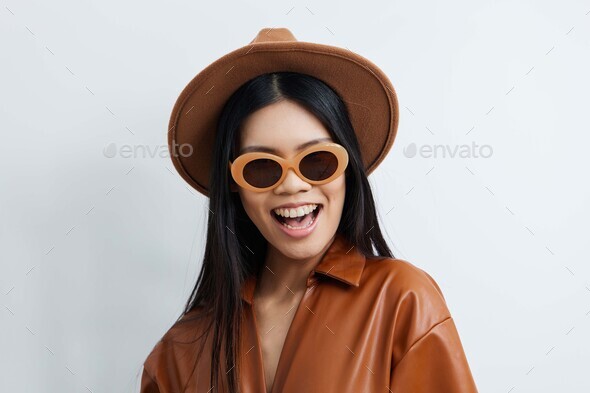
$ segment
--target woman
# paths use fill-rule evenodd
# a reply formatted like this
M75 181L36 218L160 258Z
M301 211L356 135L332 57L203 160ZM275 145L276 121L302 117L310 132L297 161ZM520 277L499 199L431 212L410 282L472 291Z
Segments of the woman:
M288 29L263 29L249 45L223 57L196 76L180 95L172 114L169 139L174 165L186 182L211 199L203 266L183 314L155 346L145 361L140 392L389 392L477 392L455 325L439 287L430 275L406 261L394 258L381 233L367 176L382 161L392 145L398 122L397 98L387 77L372 62L340 48L296 41Z

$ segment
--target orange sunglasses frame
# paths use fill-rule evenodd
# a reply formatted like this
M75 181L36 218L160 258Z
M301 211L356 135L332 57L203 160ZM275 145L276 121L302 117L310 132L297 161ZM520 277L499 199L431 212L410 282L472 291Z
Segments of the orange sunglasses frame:
M338 144L331 142L324 142L312 146L300 152L291 159L286 159L276 155L264 152L251 152L243 154L236 158L233 162L230 160L228 165L233 179L240 187L256 192L263 192L271 190L278 186L285 178L289 169L292 168L299 177L310 184L319 185L327 183L333 180L342 174L348 166L348 154L345 148ZM316 181L307 178L300 172L299 167L300 161L309 154L318 151L328 151L335 155L338 161L338 166L333 174L324 180ZM268 187L260 188L251 185L243 178L243 170L248 163L257 159L269 159L278 163L282 167L282 172L281 176L276 183Z

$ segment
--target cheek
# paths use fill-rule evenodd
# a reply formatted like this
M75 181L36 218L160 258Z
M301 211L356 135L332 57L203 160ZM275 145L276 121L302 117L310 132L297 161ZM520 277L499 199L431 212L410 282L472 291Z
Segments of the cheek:
M257 216L261 213L259 213L259 208L263 202L261 198L254 193L248 191L240 190L239 193L241 201L245 211L250 219L256 224L261 218Z
M324 186L324 193L330 202L335 203L343 203L346 191L346 185L344 176L340 176L339 178L329 183Z
M322 186L321 192L329 205L327 210L328 216L331 220L339 220L342 214L345 198L346 193L345 180L343 176L334 181Z
M251 208L253 204L253 202L251 196L247 193L241 190L240 189L239 193L241 201L245 211L250 214Z

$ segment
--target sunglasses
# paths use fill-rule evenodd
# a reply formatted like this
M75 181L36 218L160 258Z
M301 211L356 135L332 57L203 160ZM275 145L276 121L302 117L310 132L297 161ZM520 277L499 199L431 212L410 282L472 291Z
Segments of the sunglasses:
M313 185L320 185L332 181L344 172L348 164L348 153L344 147L335 143L327 142L314 145L302 151L291 159L286 159L279 156L264 152L253 152L242 154L233 161L229 161L229 169L234 180L240 187L257 192L269 191L279 185L285 178L288 171L291 167L300 178Z

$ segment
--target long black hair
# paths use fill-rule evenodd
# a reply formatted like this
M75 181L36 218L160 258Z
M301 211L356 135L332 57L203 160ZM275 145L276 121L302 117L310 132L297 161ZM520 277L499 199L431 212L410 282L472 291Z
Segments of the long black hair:
M213 333L211 358L203 361L210 361L212 373L210 377L211 387L217 387L219 391L239 392L240 364L240 326L243 314L241 288L248 275L256 275L264 261L268 242L246 214L238 193L229 191L233 180L228 169L228 162L236 158L241 125L245 118L259 109L282 100L290 100L301 105L317 117L329 132L333 140L348 151L349 163L345 173L346 192L342 215L337 231L353 244L365 256L393 256L381 232L377 218L374 200L362 161L359 145L344 102L338 94L322 81L309 75L291 72L278 72L260 75L243 84L227 101L218 120L209 185L209 209L206 245L201 269L194 288L177 323L207 317L207 327L203 334ZM197 309L195 317L184 318L186 314ZM200 356L205 340L202 341Z

